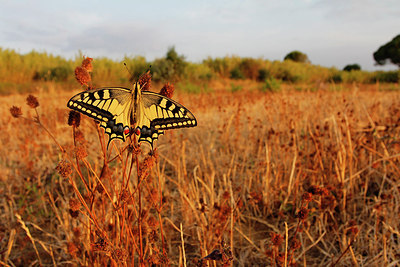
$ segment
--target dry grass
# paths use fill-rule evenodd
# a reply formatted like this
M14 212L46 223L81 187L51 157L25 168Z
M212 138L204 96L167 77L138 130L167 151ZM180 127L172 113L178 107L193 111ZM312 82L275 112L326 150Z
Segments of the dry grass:
M3 97L1 109L0 196L0 239L1 263L13 266L42 265L87 265L91 266L157 264L188 266L202 265L267 266L301 265L356 266L394 266L399 264L400 154L400 97L398 93L356 89L339 92L318 92L312 93L285 91L278 94L268 94L245 90L238 92L217 91L212 94L174 96L175 100L182 103L196 115L199 124L196 128L171 131L159 139L156 155L149 155L146 146L139 155L132 146L122 151L129 143L114 142L108 154L103 148L106 138L90 118L82 117L78 129L67 125L68 111L65 105L72 93L37 94L40 106L35 109L25 106L26 96ZM23 117L13 118L8 110L13 105L22 106ZM35 119L37 109L40 125ZM55 142L41 125L55 138Z

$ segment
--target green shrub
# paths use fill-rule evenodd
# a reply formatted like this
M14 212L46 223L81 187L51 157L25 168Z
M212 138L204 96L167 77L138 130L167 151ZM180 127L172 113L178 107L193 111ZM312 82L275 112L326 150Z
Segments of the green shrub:
M153 79L158 82L159 81L175 81L184 78L185 70L187 63L185 60L183 55L178 55L173 46L167 52L165 58L158 59L154 60L152 65Z
M68 80L68 78L72 76L72 69L68 67L64 66L58 66L60 67L46 68L40 71L36 71L33 76L33 80L51 81L55 81L59 82L62 81L64 82Z
M259 70L261 69L261 65L256 59L250 58L243 58L238 67L245 78L253 80L255 80L258 78L259 74Z
M264 81L271 76L270 75L270 74L268 70L264 68L260 69L258 71L257 81Z
M295 62L308 63L310 62L307 55L306 54L296 50L291 52L284 57L284 60L290 60Z
M278 80L272 77L267 79L266 80L260 89L264 92L268 91L271 92L277 92L281 91L281 81Z
M237 80L240 79L245 79L245 77L240 68L238 67L233 68L230 72L230 78L233 79Z
M375 82L373 83L380 81L378 82L394 83L398 83L400 80L400 71L388 71L384 72L382 71L378 71L374 73L371 79L371 82Z
M232 93L237 92L242 90L244 88L240 85L236 85L232 83L231 84L231 91Z
M343 71L354 71L361 70L361 66L358 64L350 64L346 65L343 69Z
M177 89L184 92L197 94L202 93L209 92L212 90L206 85L208 84L201 85L203 86L194 83L188 82L181 82L177 84Z
M337 84L338 83L344 82L343 81L342 77L341 72L337 72L335 73L331 76L331 81Z
M192 63L188 63L185 69L185 75L184 75L187 80L196 81L203 81L207 82L214 78L214 74L212 70L206 65L204 64Z

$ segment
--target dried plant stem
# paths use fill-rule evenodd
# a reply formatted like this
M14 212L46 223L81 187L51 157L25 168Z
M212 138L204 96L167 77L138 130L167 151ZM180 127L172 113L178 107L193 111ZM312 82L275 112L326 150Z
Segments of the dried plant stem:
M288 251L288 227L287 222L284 222L285 226L285 251L284 266L286 267L288 262L287 263Z
M180 228L181 242L182 246L183 262L183 266L186 267L186 259L185 250L184 241L183 234L182 223L180 223Z
M355 237L357 236L355 236L351 238L351 240L345 250L331 265L331 267L332 267L336 266L345 254L350 250L351 246L355 240Z

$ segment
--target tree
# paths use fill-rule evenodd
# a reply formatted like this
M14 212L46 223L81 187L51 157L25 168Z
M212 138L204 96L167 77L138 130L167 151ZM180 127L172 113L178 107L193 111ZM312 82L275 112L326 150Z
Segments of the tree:
M343 71L347 71L349 72L355 70L361 70L361 66L358 64L350 64L346 65L343 69Z
M184 76L187 63L184 56L180 55L176 52L175 47L170 47L167 52L165 58L157 59L154 60L152 66L152 72L153 76L152 77L154 81L170 81L174 80L174 81L178 80Z
M297 62L308 63L310 62L307 55L299 51L296 50L291 52L284 57L284 60L291 60Z
M400 67L400 35L398 35L395 37L389 42L382 46L376 51L375 51L373 55L374 59L378 65L385 65L389 59L391 63L396 65Z

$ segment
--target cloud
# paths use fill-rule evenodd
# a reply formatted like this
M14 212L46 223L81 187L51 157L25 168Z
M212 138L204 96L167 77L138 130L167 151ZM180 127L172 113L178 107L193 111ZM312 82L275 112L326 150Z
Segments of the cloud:
M81 50L91 56L104 56L116 59L121 58L125 55L131 56L134 55L144 55L148 54L148 56L155 57L160 50L163 38L163 33L156 28L136 23L122 24L115 23L113 24L103 24L87 28L80 32L71 34L67 39L62 48L63 51L68 52Z

